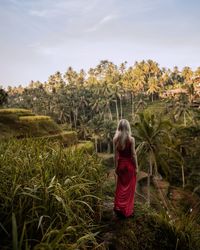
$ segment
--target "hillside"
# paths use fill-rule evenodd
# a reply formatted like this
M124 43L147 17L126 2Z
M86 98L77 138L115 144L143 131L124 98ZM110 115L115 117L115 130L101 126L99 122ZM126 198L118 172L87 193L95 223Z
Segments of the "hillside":
M51 117L47 116L36 115L29 110L23 109L0 109L0 139L5 140L13 138L21 139L27 137L43 138L44 139L60 141L67 146L72 145L78 142L77 133L73 131L64 131L53 121Z

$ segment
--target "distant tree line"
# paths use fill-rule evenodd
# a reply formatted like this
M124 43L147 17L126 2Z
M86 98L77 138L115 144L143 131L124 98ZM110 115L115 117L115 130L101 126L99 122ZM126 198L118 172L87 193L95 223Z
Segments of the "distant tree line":
M194 77L200 76L200 66L194 71L189 67L185 67L180 72L177 66L172 70L164 68L160 68L157 62L150 60L137 62L132 66L128 68L126 62L122 63L118 66L109 61L105 60L99 63L95 68L90 68L87 73L84 70L76 71L71 67L62 75L59 71L49 77L48 81L43 83L39 81L31 81L27 87L17 86L19 87L8 87L8 100L7 107L16 107L32 109L36 114L50 115L59 123L64 123L68 124L70 128L77 129L83 138L87 138L88 135L100 135L110 139L111 137L109 128L116 125L116 121L123 117L129 112L130 118L134 116L136 112L145 107L145 100L152 101L160 98L166 90L173 88L179 87L188 89L192 89ZM106 127L109 130L106 132Z

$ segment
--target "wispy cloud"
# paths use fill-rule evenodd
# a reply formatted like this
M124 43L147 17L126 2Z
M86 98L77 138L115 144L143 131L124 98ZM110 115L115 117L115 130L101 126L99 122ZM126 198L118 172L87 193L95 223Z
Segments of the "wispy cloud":
M39 4L32 5L30 9L29 10L29 14L35 16L47 18L50 17L58 17L62 15L68 16L76 13L82 14L80 13L86 13L92 11L95 7L99 0L83 0L85 1L79 0L63 0L48 2L48 4L44 4L48 0L41 0ZM43 7L41 9L41 3Z
M101 27L109 22L110 22L118 18L118 15L114 15L110 14L110 15L105 16L99 20L96 24L86 29L85 32L92 32L96 31Z

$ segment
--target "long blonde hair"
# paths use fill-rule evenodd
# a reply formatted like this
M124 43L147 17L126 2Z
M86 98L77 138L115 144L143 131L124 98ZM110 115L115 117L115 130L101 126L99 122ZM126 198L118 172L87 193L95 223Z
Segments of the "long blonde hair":
M128 121L129 120L123 119L121 119L118 124L118 126L114 136L113 141L117 149L122 149L122 151L125 147L127 140L127 139L131 139L131 130L130 125Z

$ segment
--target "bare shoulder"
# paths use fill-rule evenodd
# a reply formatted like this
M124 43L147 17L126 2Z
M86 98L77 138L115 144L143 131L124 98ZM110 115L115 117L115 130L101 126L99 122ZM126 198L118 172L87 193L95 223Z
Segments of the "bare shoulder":
M134 149L135 145L135 138L131 136L130 140L131 144L131 145Z
M133 137L130 138L132 144L135 145L135 138Z

